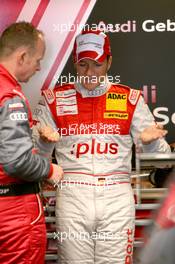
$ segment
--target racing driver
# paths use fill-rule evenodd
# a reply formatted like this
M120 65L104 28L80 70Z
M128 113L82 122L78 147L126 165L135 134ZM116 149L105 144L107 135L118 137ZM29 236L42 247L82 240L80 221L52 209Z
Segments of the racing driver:
M49 89L43 92L43 96L35 112L35 119L34 138L38 149L44 154L50 156L55 147L56 160L64 169L64 179L59 186L57 193L56 213L58 246L58 263L90 264L94 263L99 264L121 264L132 263L132 258L135 214L133 194L130 183L131 161L131 151L133 143L140 144L143 151L148 152L169 152L170 148L163 138L167 132L155 123L154 119L139 91L135 90L123 85L110 83L107 73L110 68L112 60L110 44L108 36L102 32L98 31L86 30L76 37L73 50L74 65L77 73L77 80L73 83L68 83L61 86L57 85L53 90ZM57 142L49 138L54 131L58 131L61 139Z

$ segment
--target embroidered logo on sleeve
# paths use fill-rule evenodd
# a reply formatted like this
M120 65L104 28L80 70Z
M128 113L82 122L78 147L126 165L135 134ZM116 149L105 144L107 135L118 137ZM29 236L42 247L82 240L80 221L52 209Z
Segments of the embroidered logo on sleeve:
M9 111L18 110L22 108L24 108L24 107L23 103L19 102L17 103L11 103L8 105Z
M135 105L137 102L138 98L140 94L140 91L139 90L131 89L130 92L129 96L129 100L132 105Z
M54 93L51 89L46 89L48 90L44 90L43 92L46 99L48 103L48 104L52 104L53 103L55 98Z

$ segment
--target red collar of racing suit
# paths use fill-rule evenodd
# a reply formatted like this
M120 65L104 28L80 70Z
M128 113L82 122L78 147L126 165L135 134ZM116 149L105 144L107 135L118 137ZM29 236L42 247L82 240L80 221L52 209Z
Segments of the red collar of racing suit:
M8 71L1 63L0 65L0 77L1 75L0 82L1 91L0 96L0 106L3 105L4 102L10 98L13 98L14 96L18 96L22 98L25 102L27 106L28 110L30 126L32 126L32 116L28 101L24 95L22 91L22 89L19 83L18 82Z

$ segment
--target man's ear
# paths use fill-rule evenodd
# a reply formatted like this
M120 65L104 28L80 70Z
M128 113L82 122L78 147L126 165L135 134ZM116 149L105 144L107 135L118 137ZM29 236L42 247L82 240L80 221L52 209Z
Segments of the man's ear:
M17 51L17 63L19 66L23 66L23 65L27 58L27 54L26 49L22 49L24 48L20 49Z
M108 59L107 71L109 71L110 68L112 63L112 57L111 55Z

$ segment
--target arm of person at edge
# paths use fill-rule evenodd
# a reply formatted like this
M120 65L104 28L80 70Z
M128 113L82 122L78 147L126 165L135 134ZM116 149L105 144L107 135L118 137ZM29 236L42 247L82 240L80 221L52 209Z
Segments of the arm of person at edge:
M57 182L62 178L63 174L62 169L56 165L51 163L45 158L35 152L33 146L31 129L29 125L28 116L28 111L27 107L25 103L20 97L17 96L12 98L7 98L0 106L0 121L1 125L0 136L0 145L1 151L0 160L0 164L7 175L11 177L18 178L29 182L33 181L37 182L43 180L48 180L52 183ZM14 105L19 104L25 106L18 109L19 116L26 117L21 120L15 120L15 118L12 119L12 114L10 106Z
M164 130L162 126L156 124L153 116L150 110L149 109L147 103L146 105L142 96L140 96L139 100L136 107L133 117L131 129L131 133L135 144L141 143L141 148L143 152L151 152L170 153L171 151L170 147L164 138L164 137L167 133L167 130Z

